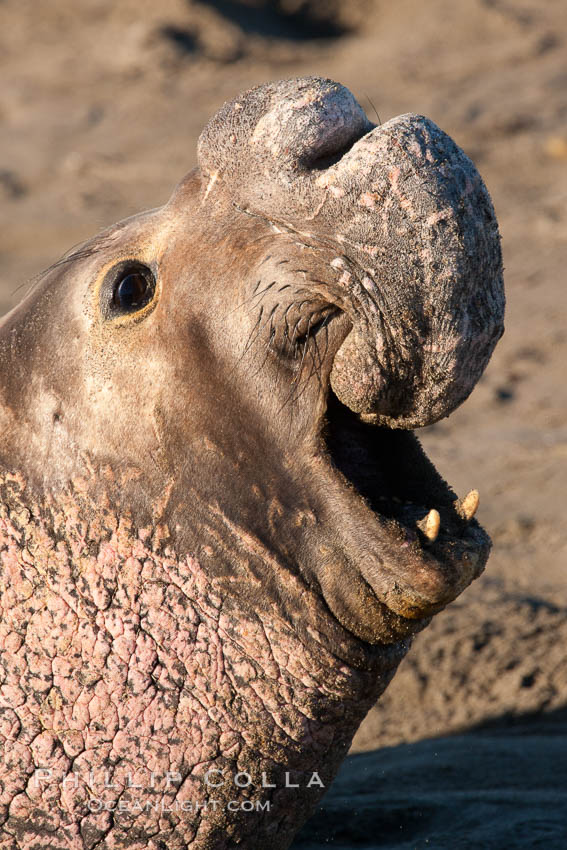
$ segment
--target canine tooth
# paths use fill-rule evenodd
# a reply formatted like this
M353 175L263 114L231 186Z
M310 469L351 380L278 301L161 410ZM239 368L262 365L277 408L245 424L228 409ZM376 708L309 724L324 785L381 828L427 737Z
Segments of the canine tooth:
M473 488L462 500L457 500L456 508L458 513L464 520L469 521L473 518L478 508L479 502L479 492Z
M425 518L417 522L417 526L423 533L430 543L434 543L439 533L440 525L440 513L435 509L431 509Z

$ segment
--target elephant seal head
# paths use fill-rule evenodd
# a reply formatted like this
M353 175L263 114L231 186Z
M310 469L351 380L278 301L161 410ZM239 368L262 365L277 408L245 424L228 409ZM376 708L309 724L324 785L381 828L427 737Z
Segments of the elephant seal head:
M19 470L33 492L55 496L86 479L93 505L102 494L102 470L110 470L119 483L112 496L138 527L163 522L175 551L201 552L205 569L247 606L284 609L298 624L308 619L298 585L322 598L331 628L372 646L393 643L419 628L482 571L491 544L472 516L474 493L464 505L436 472L410 429L436 422L456 408L474 388L503 329L502 267L497 224L488 192L471 161L432 121L417 115L405 115L374 127L345 87L314 76L261 86L225 105L206 127L199 140L199 166L185 177L164 207L127 219L71 252L48 271L22 304L0 322L0 458L4 467ZM240 568L255 546L263 565L253 584ZM272 558L286 569L272 570Z

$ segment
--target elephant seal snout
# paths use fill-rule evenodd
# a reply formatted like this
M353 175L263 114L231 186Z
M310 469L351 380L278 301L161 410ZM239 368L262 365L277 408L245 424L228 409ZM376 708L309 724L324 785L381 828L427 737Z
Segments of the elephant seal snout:
M410 429L445 416L470 393L502 331L504 301L498 231L488 193L470 160L428 119L410 114L374 128L348 90L330 81L312 77L260 86L226 105L208 124L199 140L199 166L182 180L165 206L118 223L53 264L19 306L0 321L0 844L5 850L115 848L285 848L330 783L366 710L387 686L415 634L483 570L491 543L474 518L478 493L459 499L434 469Z
M490 197L473 163L432 121L420 115L403 115L374 128L348 90L330 81L308 78L300 82L286 81L257 89L247 97L245 106L240 98L225 106L206 128L199 142L199 162L213 184L218 178L242 208L254 210L290 228L308 229L312 238L333 239L338 255L331 261L345 290L342 304L354 323L352 333L336 355L330 383L340 400L357 413L376 413L376 422L393 427L420 427L448 415L469 395L481 375L502 332L503 298L498 228Z

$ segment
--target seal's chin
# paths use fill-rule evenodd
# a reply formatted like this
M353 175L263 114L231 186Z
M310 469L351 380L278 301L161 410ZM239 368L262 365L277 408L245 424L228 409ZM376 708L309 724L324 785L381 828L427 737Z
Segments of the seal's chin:
M387 609L390 626L398 637L420 628L417 623L437 612L462 592L483 570L490 550L490 539L473 517L479 501L475 490L460 500L437 472L412 431L388 428L373 423L372 418L351 411L329 390L324 436L326 447L326 462L330 467L337 486L344 493L343 514L339 519L350 562L355 562L366 593L358 593L358 603L346 598L352 592L335 582L322 587L327 603L339 619L360 637L373 642L374 629L370 620L376 616L376 606L367 603L374 597L380 609ZM360 616L352 616L356 607Z

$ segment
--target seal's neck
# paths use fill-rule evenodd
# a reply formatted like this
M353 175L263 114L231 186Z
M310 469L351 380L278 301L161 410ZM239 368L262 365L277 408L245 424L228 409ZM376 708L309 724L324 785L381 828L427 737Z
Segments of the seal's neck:
M207 552L179 556L171 545L166 525L136 528L128 515L117 513L106 492L100 491L97 503L76 484L57 497L33 498L21 476L4 473L0 479L0 589L5 685L13 695L10 708L19 724L18 739L42 777L20 816L32 836L46 814L56 809L71 827L91 818L94 828L120 842L135 834L149 839L159 829L161 839L179 846L228 848L245 841L247 847L286 847L333 777L364 714L390 680L403 652L402 646L383 647L379 668L355 670L336 658L322 632L312 629L309 642L286 618L284 599L269 614L243 602L237 586L243 574L233 576L234 594L228 594L229 580L217 581L206 568ZM22 758L12 777L15 788L26 782L27 760ZM127 816L111 820L103 815L115 810L122 800ZM281 826L274 841L274 820Z

